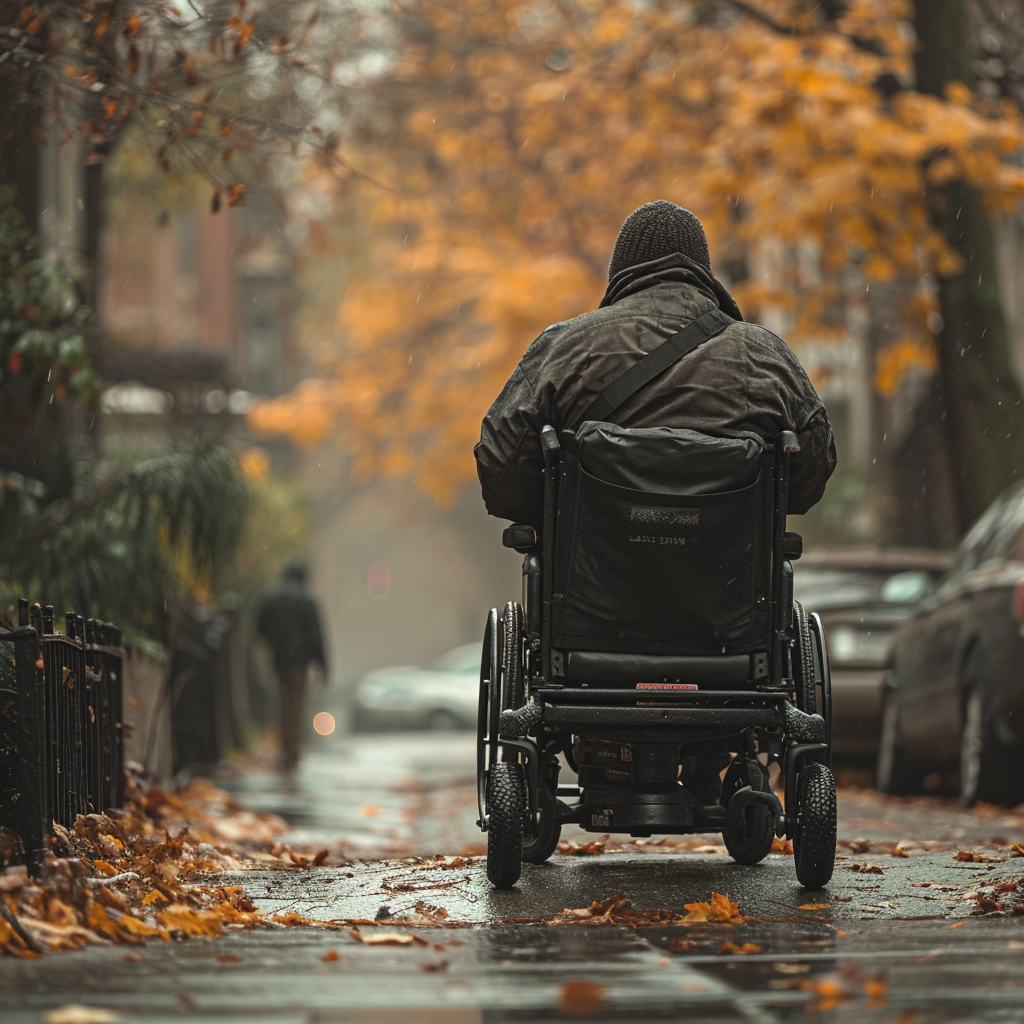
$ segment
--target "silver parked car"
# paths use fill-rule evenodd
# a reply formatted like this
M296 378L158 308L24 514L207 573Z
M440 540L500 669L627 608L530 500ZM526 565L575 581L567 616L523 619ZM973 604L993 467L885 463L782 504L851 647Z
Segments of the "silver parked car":
M403 729L453 729L476 728L482 645L477 642L460 646L446 652L426 666L400 665L383 667L370 671L360 679L356 686L353 711L353 727L358 730Z

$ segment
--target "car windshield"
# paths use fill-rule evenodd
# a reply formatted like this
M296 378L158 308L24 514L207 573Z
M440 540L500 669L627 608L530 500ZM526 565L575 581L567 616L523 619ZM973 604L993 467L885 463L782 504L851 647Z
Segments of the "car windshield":
M896 574L893 570L850 569L807 566L797 566L795 570L794 589L796 598L809 610L813 611L827 608L853 606L866 604L889 603L882 589L887 581Z

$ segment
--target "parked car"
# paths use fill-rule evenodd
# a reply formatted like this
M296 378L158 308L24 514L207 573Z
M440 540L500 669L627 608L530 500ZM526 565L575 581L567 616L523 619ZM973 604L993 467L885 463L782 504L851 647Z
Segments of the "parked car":
M481 659L481 646L478 642L460 646L446 652L426 666L400 665L383 667L368 672L356 684L352 726L358 730L387 729L460 729L476 727Z
M898 794L918 791L926 774L958 772L960 799L967 807L981 800L1012 805L1024 799L1024 491L1024 485L1016 485L999 497L982 515L960 543L952 567L933 594L917 606L896 637L884 697L877 783L881 791Z
M923 549L872 547L823 549L809 552L794 565L794 594L808 612L817 612L822 618L829 652L833 699L833 747L836 758L843 761L873 764L877 756L880 731L883 684L891 646L897 627L911 612L917 602L933 589L950 563L949 553Z

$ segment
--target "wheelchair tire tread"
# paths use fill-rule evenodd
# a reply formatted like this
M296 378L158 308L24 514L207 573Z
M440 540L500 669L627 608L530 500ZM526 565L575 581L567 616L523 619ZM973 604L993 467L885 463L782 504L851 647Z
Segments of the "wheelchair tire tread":
M503 630L503 652L502 671L503 677L502 710L508 709L515 710L522 706L525 701L525 684L523 670L522 644L523 640L523 610L520 604L510 601L504 607L502 620Z
M511 889L521 875L524 828L524 783L522 766L511 762L498 762L491 767L487 787L488 801L487 862L487 877L497 889Z
M817 687L818 681L816 677L813 643L808 615L800 602L794 600L794 621L796 629L798 668L798 691L797 696L799 710L809 714L818 713Z
M798 880L805 889L820 889L826 885L833 875L837 833L837 805L835 780L829 768L819 762L811 762L801 769L797 784L797 812L799 823L793 838L795 866Z

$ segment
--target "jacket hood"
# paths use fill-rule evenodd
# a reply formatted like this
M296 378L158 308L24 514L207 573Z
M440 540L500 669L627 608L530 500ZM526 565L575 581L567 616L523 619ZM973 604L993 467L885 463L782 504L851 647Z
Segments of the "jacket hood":
M623 269L609 281L605 294L600 304L601 308L608 306L627 296L651 287L669 282L694 286L716 302L723 312L737 320L743 321L742 314L728 290L702 265L680 253L676 253L662 258Z

